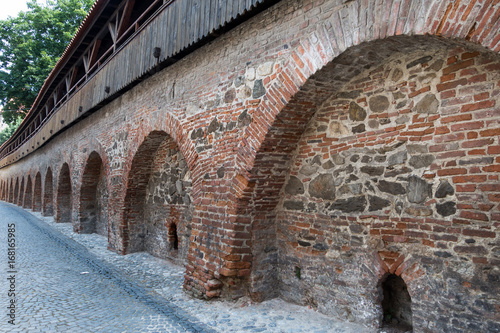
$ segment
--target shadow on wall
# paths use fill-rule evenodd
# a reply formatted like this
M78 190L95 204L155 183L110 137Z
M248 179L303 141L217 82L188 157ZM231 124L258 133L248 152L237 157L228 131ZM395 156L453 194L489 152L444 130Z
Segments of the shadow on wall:
M430 321L446 331L464 319L457 311L448 319L439 314L448 311L449 300L470 293L466 284L455 283L443 276L456 276L462 282L472 278L463 271L474 272L474 280L481 284L489 284L480 271L486 270L499 275L489 263L492 255L488 241L497 236L492 229L492 215L499 202L487 192L494 191L498 180L498 158L490 147L498 145L498 116L494 109L498 93L498 55L429 36L402 36L360 45L347 51L310 78L278 116L262 145L252 171L255 188L251 202L254 210L251 289L256 298L272 294L277 284L281 298L297 303L310 305L329 315L378 326L390 311L400 325L423 327ZM475 302L478 298L487 299L487 294L479 292L478 296L466 299L470 323L484 324L484 318L494 321L493 315ZM405 295L388 302L387 297L397 291ZM383 285L383 296L377 283L386 275L390 276ZM407 294L402 292L404 282L407 286Z

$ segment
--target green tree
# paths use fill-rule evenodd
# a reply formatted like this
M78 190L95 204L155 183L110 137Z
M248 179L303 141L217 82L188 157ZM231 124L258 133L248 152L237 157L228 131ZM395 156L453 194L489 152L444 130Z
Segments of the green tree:
M22 122L22 118L18 117L15 122L8 124L4 129L0 131L0 145L1 145L9 139Z
M28 11L20 13L17 17L11 17L0 22L0 105L4 105L2 116L6 124L15 124L18 118L23 118L35 99L44 82L59 59L93 4L95 0L46 0L46 4L40 4L32 0L27 3Z

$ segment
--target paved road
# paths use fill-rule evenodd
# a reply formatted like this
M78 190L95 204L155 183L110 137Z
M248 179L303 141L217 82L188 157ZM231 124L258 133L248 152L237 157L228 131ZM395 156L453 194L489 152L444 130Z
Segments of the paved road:
M340 322L306 307L295 305L276 299L256 304L245 298L236 301L206 301L193 298L183 292L182 285L185 269L168 261L159 259L143 252L122 256L108 250L106 237L95 234L75 234L70 223L55 223L52 217L43 217L38 213L29 212L11 204L0 202L0 332L59 332L70 333L93 332L97 333L128 332L204 332L343 333L372 333L376 330L352 323ZM8 279L13 274L15 278L13 288L16 295L15 325L9 324L8 310L11 284ZM16 248L13 266L9 267L9 239L15 238ZM15 235L9 235L9 224L15 224ZM17 273L8 273L12 269Z
M0 332L172 332L207 332L212 331L168 301L149 292L112 265L101 260L81 245L51 228L28 212L9 204L0 203L0 257L2 261L0 302L1 306ZM7 249L15 241L15 251ZM15 300L15 311L11 305L11 300Z

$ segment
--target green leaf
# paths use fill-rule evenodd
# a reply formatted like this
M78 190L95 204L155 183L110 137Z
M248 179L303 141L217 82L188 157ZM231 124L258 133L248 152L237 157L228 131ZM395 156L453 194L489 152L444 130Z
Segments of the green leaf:
M39 3L35 0L29 0L27 4L28 11L19 13L18 17L10 17L5 20L0 20L0 105L3 105L2 117L7 124L16 124L19 117L23 118L25 113L18 110L24 110L31 107L45 80L66 48L93 4L94 0L48 0L44 3Z

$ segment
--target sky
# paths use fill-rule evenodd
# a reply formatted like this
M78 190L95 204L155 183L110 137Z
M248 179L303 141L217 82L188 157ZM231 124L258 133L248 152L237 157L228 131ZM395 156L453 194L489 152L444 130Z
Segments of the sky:
M27 0L0 0L0 20L4 20L9 16L17 16L17 14L21 11L26 11L27 7L26 4Z

